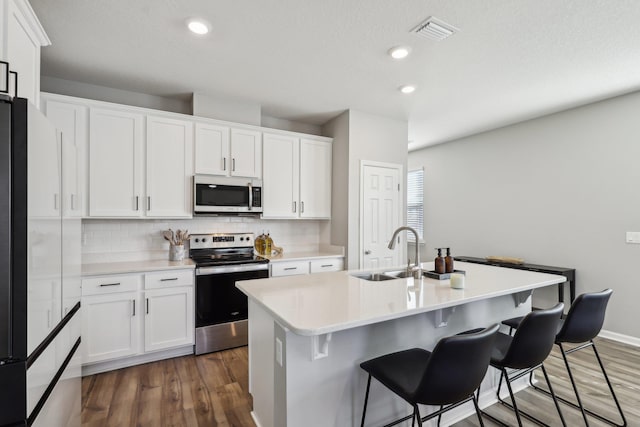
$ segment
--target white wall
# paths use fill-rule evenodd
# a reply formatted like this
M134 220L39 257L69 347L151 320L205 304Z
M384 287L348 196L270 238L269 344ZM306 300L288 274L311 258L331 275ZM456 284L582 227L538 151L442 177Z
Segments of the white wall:
M220 218L202 217L189 220L111 220L84 219L82 226L82 258L84 263L131 261L168 258L169 244L162 236L162 231L169 229L188 229L190 233L241 232L253 232L256 236L268 231L277 246L283 247L286 253L302 251L317 251L319 246L328 244L328 237L320 231L325 221L258 220L260 219L225 217Z
M185 114L191 114L191 94L183 94L183 96L169 97L156 96L142 93L122 90L52 77L41 76L41 90L45 92L78 97L135 106Z
M222 120L259 126L261 125L261 106L257 103L226 96L216 95L215 97L193 92L192 103L193 116L205 117Z
M640 293L638 273L640 246L625 244L625 231L640 231L640 119L640 93L634 93L413 152L409 156L409 168L425 167L425 239L427 248L450 246L454 255L484 256L493 255L520 257L533 263L577 268L577 294L612 287L614 291L605 320L605 330L640 338L640 323L636 314ZM556 297L555 288L536 294L535 305L551 304ZM433 259L434 252L428 250L423 259Z

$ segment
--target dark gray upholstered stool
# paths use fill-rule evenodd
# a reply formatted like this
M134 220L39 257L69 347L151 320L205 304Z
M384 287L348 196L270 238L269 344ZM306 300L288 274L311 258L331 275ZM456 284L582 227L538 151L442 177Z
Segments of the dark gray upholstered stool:
M412 414L386 425L386 427L411 419L413 425L422 426L422 422L438 416L439 423L441 414L472 400L481 425L483 425L479 407L474 393L482 381L486 373L499 326L496 324L481 331L469 334L446 337L439 340L432 352L419 348L415 348L386 355L361 363L360 367L369 374L366 391L361 425L364 426L367 405L372 376L407 402L414 408ZM418 409L418 404L429 405L440 405L441 409L422 418Z
M543 362L548 356L553 346L564 305L560 303L552 308L544 310L532 311L522 319L517 330L513 336L502 333L497 334L496 341L490 364L501 371L500 381L497 393L498 400L504 405L514 410L519 427L522 426L521 414L540 425L547 425L532 415L518 409L511 385L511 382L528 374L538 368L542 369L561 421L563 426L567 426L548 378ZM503 377L507 385L512 404L507 403L500 396ZM481 413L501 425L510 426L484 412Z
M559 397L559 401L581 410L586 426L589 426L587 414L614 426L623 427L627 425L626 419L593 340L599 333L603 325L607 305L613 291L609 288L600 292L581 294L576 298L567 314L561 322L554 342L559 346L578 404ZM621 424L585 408L582 402L567 358L568 354L587 348L592 347L621 419ZM501 322L513 329L517 329L523 317L517 317ZM564 343L581 344L576 347L569 349L564 348ZM547 390L541 388L531 383L536 390L549 394Z

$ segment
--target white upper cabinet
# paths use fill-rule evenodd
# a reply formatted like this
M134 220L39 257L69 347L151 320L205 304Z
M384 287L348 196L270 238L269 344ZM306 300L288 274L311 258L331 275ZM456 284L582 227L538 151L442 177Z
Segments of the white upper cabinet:
M231 149L230 149L231 163L230 176L262 178L262 132L238 129L231 129Z
M43 93L41 99L42 109L49 119L62 134L62 177L64 190L62 204L64 218L86 216L86 181L86 156L88 144L88 110L86 106L56 100Z
M332 147L330 142L296 138L291 136L272 134L264 134L263 193L263 218L303 218L326 219L330 218L331 212L331 155Z
M239 129L204 123L196 123L195 140L195 174L205 174L242 177L262 178L262 133L258 131Z
M0 5L0 58L10 63L10 70L18 73L17 96L26 98L39 108L40 102L40 51L42 46L47 46L51 44L27 0L5 0ZM10 93L12 93L15 82L11 75Z
M144 115L134 113L108 109L90 108L90 144L89 177L90 189L89 212L90 216L107 217L139 217L143 214L142 186L143 172L142 174L143 132Z
M185 121L159 117L147 116L146 192L145 211L148 217L191 217L191 178L193 174L193 123Z
M299 190L299 139L291 136L265 133L263 143L264 148L263 167L263 218L297 218L299 210L298 196Z
M300 143L300 218L309 218L328 219L331 215L331 181L332 159L332 144L327 142L302 139Z
M201 123L195 123L195 174L228 175L230 166L229 157L229 139L230 127L219 126Z

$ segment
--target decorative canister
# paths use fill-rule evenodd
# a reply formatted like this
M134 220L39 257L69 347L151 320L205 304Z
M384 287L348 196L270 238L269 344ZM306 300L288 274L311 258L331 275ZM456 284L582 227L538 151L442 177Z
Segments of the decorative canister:
M172 261L182 261L184 258L184 245L170 245L169 260Z

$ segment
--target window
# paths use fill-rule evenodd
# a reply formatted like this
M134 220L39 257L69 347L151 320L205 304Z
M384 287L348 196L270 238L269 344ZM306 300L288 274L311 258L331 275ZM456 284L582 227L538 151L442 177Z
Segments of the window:
M422 240L424 236L423 232L424 218L423 188L424 174L424 170L421 169L408 171L407 180L407 225L415 229ZM408 242L414 242L415 239L412 233L408 233Z

